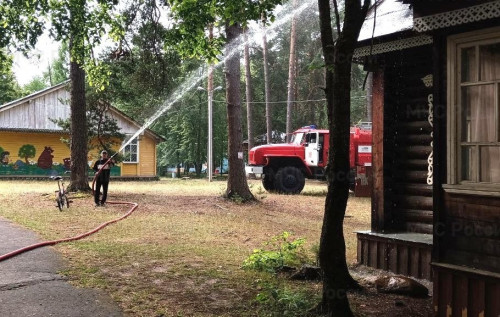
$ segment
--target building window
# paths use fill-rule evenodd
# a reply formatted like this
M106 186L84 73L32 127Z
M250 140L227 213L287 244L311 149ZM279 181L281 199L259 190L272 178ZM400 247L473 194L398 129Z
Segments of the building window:
M449 134L448 157L450 170L448 184L470 185L479 190L500 185L500 124L499 120L500 112L500 29L496 28L487 32L472 33L450 37L448 44L449 63L448 71L449 79L448 130Z
M138 138L134 138L130 143L125 146L123 150L124 159L123 163L138 163L139 159L139 145Z

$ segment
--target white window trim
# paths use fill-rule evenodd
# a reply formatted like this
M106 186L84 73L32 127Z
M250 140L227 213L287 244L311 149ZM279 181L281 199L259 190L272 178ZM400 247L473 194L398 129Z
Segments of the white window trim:
M124 161L121 163L126 164L138 164L140 160L140 142L139 137L138 135L135 139L137 140L137 160L133 162ZM125 155L125 147L122 151L122 154Z
M447 184L443 184L443 189L449 193L457 193L470 195L489 196L500 197L500 183L488 183L459 181L458 168L460 164L459 145L457 139L458 134L460 130L459 123L457 119L458 111L458 106L457 95L459 92L457 79L460 74L459 68L460 62L460 57L456 55L458 47L479 42L486 43L489 41L493 41L497 42L500 37L500 27L496 27L483 30L459 34L448 37L447 50L447 148L447 163L448 171Z

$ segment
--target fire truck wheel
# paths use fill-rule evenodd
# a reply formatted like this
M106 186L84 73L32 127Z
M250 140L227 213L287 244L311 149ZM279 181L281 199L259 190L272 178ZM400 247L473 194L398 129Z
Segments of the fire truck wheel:
M272 192L276 190L274 183L275 179L274 171L271 169L266 169L265 172L264 176L262 179L262 184L265 190L269 192Z
M297 194L301 192L305 184L305 178L302 172L297 168L292 166L288 166L280 169L276 174L274 185L277 192L285 194Z

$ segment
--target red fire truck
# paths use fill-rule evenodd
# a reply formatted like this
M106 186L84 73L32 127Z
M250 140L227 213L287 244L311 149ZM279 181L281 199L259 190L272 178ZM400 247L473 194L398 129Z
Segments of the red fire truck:
M247 175L261 177L263 186L267 191L289 194L297 194L301 192L305 184L305 178L325 178L325 169L328 161L329 141L329 130L318 129L313 125L300 128L294 132L290 143L284 144L268 144L255 147L249 150L249 165L245 167ZM371 166L371 159L372 139L371 126L366 123L359 127L351 127L350 144L350 166L351 170L350 181L354 189L357 167Z

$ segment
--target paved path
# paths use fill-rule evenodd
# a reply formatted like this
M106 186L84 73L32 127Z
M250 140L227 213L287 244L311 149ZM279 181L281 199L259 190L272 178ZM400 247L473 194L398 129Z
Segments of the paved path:
M56 273L64 268L64 263L60 255L52 247L42 247L0 262L0 317L44 316L71 317L106 316L104 317L122 316L122 312L116 303L112 301L110 297L97 290L78 288L69 284L62 275ZM39 237L31 231L20 227L0 217L0 255L4 254L41 241Z

